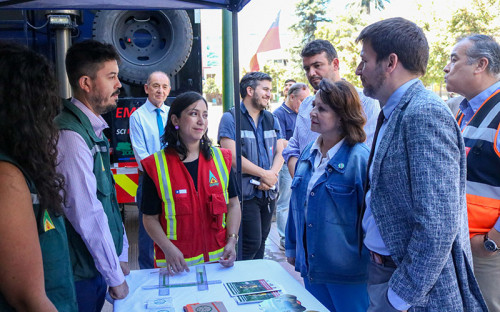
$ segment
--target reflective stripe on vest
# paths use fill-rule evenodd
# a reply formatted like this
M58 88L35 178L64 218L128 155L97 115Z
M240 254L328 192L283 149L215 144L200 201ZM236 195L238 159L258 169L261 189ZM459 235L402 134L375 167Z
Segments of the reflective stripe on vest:
M228 185L229 175L228 169L224 160L221 150L218 148L212 147L211 150L212 150L212 154L214 161L219 177L221 177L221 185L224 193L224 197L227 205L229 202L227 188Z
M92 157L94 157L96 153L107 153L108 151L107 147L106 146L94 145L90 151L91 151L92 155Z
M155 162L158 174L159 174L158 178L162 199L164 203L167 203L165 209L168 209L168 213L165 214L166 224L166 228L165 230L167 238L171 240L177 240L177 231L176 220L175 201L174 201L167 162L166 162L164 150L162 150L154 154ZM166 189L167 193L164 193Z
M482 234L490 230L498 219L500 215L500 176L498 175L500 166L500 154L496 146L499 125L500 107L500 90L496 90L489 98L485 100L466 125L462 130L467 154L467 171L466 192L470 235ZM458 123L462 124L463 116L463 112L457 114Z
M35 205L39 204L39 198L38 194L31 193L31 196L32 204Z
M230 203L229 202L227 187L228 187L229 173L221 151L219 148L212 147L211 150L214 161L218 174L221 179L221 184L226 204ZM222 224L222 227L225 228L226 226L226 214L224 213Z
M209 252L209 261L213 261L218 260L221 258L224 251L224 247L220 249L212 252Z
M170 181L170 173L164 150L162 150L154 154L155 165L158 176L158 181L164 208L165 218L166 222L165 231L167 238L171 240L178 240L177 227L177 222L175 206L175 201L173 195L172 185ZM224 159L222 152L219 148L212 147L211 151L212 155L213 163L217 171L223 192L226 205L229 201L227 187L229 180L229 170ZM184 259L189 267L204 262L204 256L203 253L196 256ZM209 257L210 261L219 259L224 251L224 247L214 251L209 251ZM158 267L166 266L166 260L157 258L156 251L154 256L155 262ZM222 227L226 228L226 214L223 215L222 222Z
M184 259L187 264L188 267L203 263L204 263L204 258L203 254L200 254L200 255L193 257ZM166 267L166 260L164 259L156 259L156 256L155 258L155 262L157 267Z
M476 182L468 181L467 180L466 185L467 194L484 197L491 199L496 201L494 202L500 202L500 187L497 187Z

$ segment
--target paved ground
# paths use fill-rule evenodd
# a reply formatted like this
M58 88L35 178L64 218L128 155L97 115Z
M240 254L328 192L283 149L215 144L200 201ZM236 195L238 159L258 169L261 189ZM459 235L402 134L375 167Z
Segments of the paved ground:
M138 246L137 242L138 228L138 222L137 220L138 216L137 207L134 205L125 205L125 226L129 242L129 263L131 271L139 269L138 262ZM272 222L271 231L266 242L265 259L270 259L277 262L298 281L303 284L302 278L300 276L291 265L286 262L286 259L283 251L279 249L279 237L276 226L276 222ZM113 311L111 303L106 302L101 312L111 312Z

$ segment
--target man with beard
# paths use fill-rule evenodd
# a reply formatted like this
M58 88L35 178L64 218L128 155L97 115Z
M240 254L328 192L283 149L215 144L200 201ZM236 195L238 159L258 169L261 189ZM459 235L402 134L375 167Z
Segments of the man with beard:
M119 56L111 45L89 40L75 44L68 50L66 58L66 69L74 96L70 101L64 101L63 111L55 118L60 131L58 146L58 172L65 177L65 196L64 211L79 311L101 311L104 301L107 286L109 286L109 294L114 299L122 299L128 295L128 286L123 275L129 274L128 259L128 244L117 201L112 174L110 170L109 149L108 139L103 135L103 130L108 127L101 115L116 109L120 85L118 77L118 66Z
M429 47L423 31L413 22L400 18L391 18L368 25L355 40L362 43L361 61L355 73L361 78L365 94L379 100L382 110L379 116L368 163L368 181L365 188L365 201L358 218L358 232L361 240L365 232L364 244L370 252L371 259L368 269L368 292L370 300L369 312L385 312L406 310L417 311L487 311L472 270L472 258L468 234L465 192L466 167L465 148L459 128L445 103L434 93L426 89L419 79L425 73L429 55Z
M170 81L166 73L159 71L155 71L149 75L147 82L143 87L148 97L145 103L131 114L129 121L130 127L130 136L135 158L139 168L139 181L136 197L136 201L139 212L138 220L139 224L138 242L139 250L138 260L140 269L150 269L154 267L154 243L146 231L143 224L143 215L140 207L142 198L143 172L141 161L149 156L161 150L162 146L161 140L167 120L169 108L164 102L167 98L171 89Z
M242 99L240 106L241 110L241 152L242 182L241 180L243 207L242 217L243 237L242 252L243 260L262 259L264 255L265 243L270 230L272 215L275 208L275 202L278 192L278 175L283 163L282 151L283 147L283 138L281 133L278 119L271 113L265 110L269 102L271 94L271 83L272 79L269 75L259 72L252 72L245 75L240 82L240 92ZM233 109L229 112L224 113L219 124L218 140L222 148L231 149L234 169L236 166L236 128ZM258 182L260 185L255 185L251 182Z
M303 67L309 82L314 89L318 90L321 79L327 78L333 82L340 80L339 65L340 67L338 56L336 51L332 44L327 40L317 39L306 44L301 52ZM295 170L295 165L302 150L311 142L315 141L319 134L311 130L310 112L312 111L314 96L308 96L300 106L296 120L295 129L292 136L283 152L283 156L292 178ZM376 122L380 107L378 102L364 95L360 89L357 89L360 97L362 107L367 121L364 128L367 138L365 142L370 148L374 132Z

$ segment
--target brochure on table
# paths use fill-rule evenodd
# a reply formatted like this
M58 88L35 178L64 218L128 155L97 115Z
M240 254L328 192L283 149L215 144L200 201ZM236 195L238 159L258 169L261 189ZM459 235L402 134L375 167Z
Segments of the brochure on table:
M176 287L170 288L170 296L176 312L182 312L185 305L195 303L200 303L216 301L222 301L228 311L259 311L259 303L245 304L239 304L229 294L223 284L229 282L246 281L263 279L271 281L280 287L282 294L290 294L295 296L307 310L322 311L329 311L315 298L278 263L271 260L252 260L248 261L236 261L234 267L226 268L217 263L205 264L208 281L220 280L222 283L210 284L207 291L198 291L197 286L185 287ZM158 285L158 269L132 271L126 278L129 288L129 294L124 300L114 300L114 312L127 311L147 312L146 305L147 301L160 298L158 289L143 289L143 286ZM170 277L170 284L189 284L196 280L196 271L193 266L189 272L184 272Z

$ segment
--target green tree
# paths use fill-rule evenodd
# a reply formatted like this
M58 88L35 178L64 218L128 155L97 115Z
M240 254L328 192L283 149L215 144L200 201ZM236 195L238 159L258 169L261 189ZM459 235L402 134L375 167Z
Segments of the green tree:
M425 85L439 84L439 88L440 96L444 81L444 76L443 69L448 62L451 48L455 43L458 38L474 33L490 35L495 37L499 35L500 29L499 18L500 0L473 0L465 6L458 8L451 16L443 17L432 11L430 16L428 8L421 7L423 19L427 15L427 20L422 20L416 21L426 33L430 45L429 60L426 74L422 79Z
M496 0L472 0L470 4L462 8L459 8L453 15L448 26L448 32L453 35L463 36L468 34L475 33L491 35L498 35L500 28L498 23L493 23L494 19L498 21L500 6L500 1Z
M350 13L339 16L334 23L322 23L317 32L317 37L323 39L330 41L334 46L337 51L340 65L340 72L342 77L356 86L361 87L361 83L358 76L354 73L360 59L359 56L360 46L356 44L355 40L361 31L367 24L367 17L365 13L359 14L351 11Z
M298 38L302 38L302 45L310 41L315 39L315 34L317 27L318 23L327 21L331 21L325 16L327 12L327 7L330 1L331 0L300 0L296 2L296 7L295 11L296 15L299 19L299 21L291 26L291 29L297 32Z
M307 81L302 68L302 61L300 55L302 49L306 43L315 39L319 23L329 22L330 20L326 18L328 3L329 5L330 0L297 0L295 3L295 13L298 18L298 22L292 25L290 28L296 34L297 44L288 49L289 55L291 56L290 65L287 69L287 77L293 77L299 81Z
M214 98L218 103L220 96L221 98L220 86L218 86L214 78L207 78L203 86L203 92L205 95L207 101L211 103Z
M390 0L360 0L362 1L356 0L352 0L347 6L351 8L355 7L359 7L359 11L362 13L366 13L366 14L370 15L372 5L377 10L381 10L385 9L385 4L384 2L390 3Z
M271 92L273 95L273 99L277 100L282 89L284 82L287 78L285 78L285 74L286 70L285 67L280 64L275 64L271 62L267 62L263 67L261 71L270 75L273 80L272 81L272 88Z

